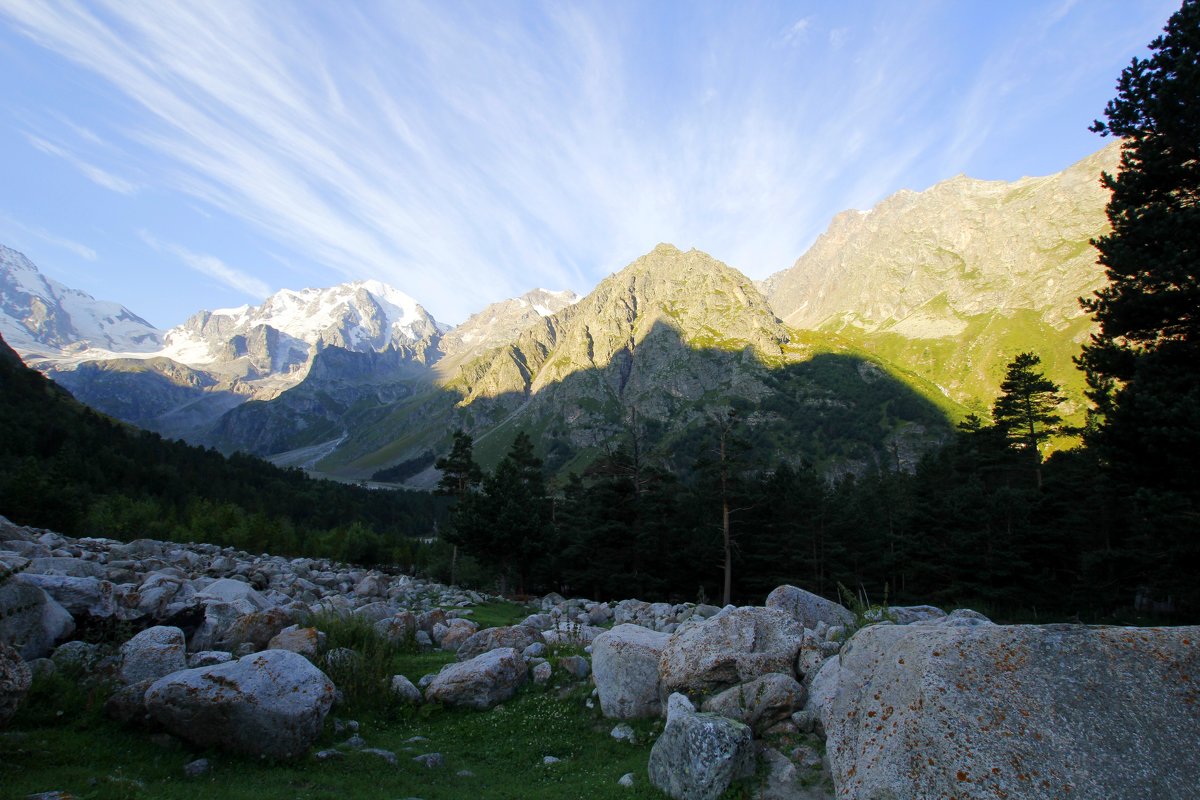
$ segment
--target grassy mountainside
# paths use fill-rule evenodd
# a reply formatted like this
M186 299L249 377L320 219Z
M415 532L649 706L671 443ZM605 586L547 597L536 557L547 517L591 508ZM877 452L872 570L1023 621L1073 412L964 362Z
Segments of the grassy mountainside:
M1089 240L1105 231L1107 192L1099 185L1099 172L1117 170L1120 146L1115 143L1055 175L1010 183L979 181L960 176L919 193L902 191L865 213L849 211L835 217L827 232L790 268L767 279L763 286L777 314L791 326L833 333L930 381L959 403L978 410L989 406L1007 362L1019 351L1034 350L1041 355L1048 376L1063 385L1072 402L1067 414L1078 417L1083 409L1081 381L1070 360L1091 329L1077 300L1102 285L1104 278Z
M445 452L450 433L461 426L475 435L477 454L485 464L495 463L520 429L530 432L553 471L579 469L604 450L614 434L635 423L649 445L669 454L673 466L687 471L697 456L711 413L734 406L747 417L755 446L765 461L811 462L833 472L854 471L898 458L910 466L921 452L944 438L956 409L930 384L835 336L791 331L774 316L761 293L747 277L703 253L662 245L603 282L583 300L533 324L511 343L493 349L424 384L415 376L388 400L378 380L350 388L330 372L324 380L311 378L272 402L247 404L229 415L220 443L252 442L271 431L275 451L312 446L316 468L350 476L366 476L429 451Z

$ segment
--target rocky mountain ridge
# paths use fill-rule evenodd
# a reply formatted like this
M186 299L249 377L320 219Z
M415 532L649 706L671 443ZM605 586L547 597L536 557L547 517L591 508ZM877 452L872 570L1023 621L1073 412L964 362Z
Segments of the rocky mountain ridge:
M759 285L699 250L684 253L665 243L603 281L585 297L541 290L490 306L454 329L444 329L408 296L372 281L275 295L260 306L201 312L166 334L162 350L90 360L73 355L42 366L86 402L143 426L229 451L241 449L321 472L357 478L444 447L452 430L461 426L480 438L484 459L496 459L518 426L533 429L555 468L576 462L638 417L665 449L692 435L711 409L732 404L754 409L764 447L801 447L804 457L854 471L906 438L907 461L944 434L928 432L940 425L918 412L887 417L866 451L820 450L829 433L788 431L803 411L817 409L813 426L830 425L831 408L863 409L859 387L874 375L892 375L951 419L966 408L987 412L1006 362L1023 349L1039 352L1050 376L1066 388L1068 415L1082 412L1081 379L1070 360L1092 325L1076 302L1104 279L1087 241L1104 230L1104 193L1097 183L1100 170L1116 168L1117 147L1111 146L1055 175L1010 183L954 178L923 192L900 192L868 212L845 212L796 264ZM862 379L848 384L827 369L839 358Z
M1106 280L1089 241L1107 230L1105 209L1109 193L1098 183L1101 171L1115 172L1119 167L1120 142L1115 142L1057 174L1012 182L975 180L960 175L922 192L900 191L867 212L847 211L835 216L829 228L793 266L768 278L762 286L776 312L788 326L836 333L931 380L957 402L974 406L994 391L1007 361L1023 348L1039 350L1052 378L1069 387L1077 408L1081 405L1081 381L1070 360L1092 328L1077 298L1091 295Z

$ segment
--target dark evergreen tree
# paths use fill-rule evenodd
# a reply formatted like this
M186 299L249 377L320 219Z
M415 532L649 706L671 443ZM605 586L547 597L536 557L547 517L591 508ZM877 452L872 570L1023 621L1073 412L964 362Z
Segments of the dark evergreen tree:
M435 468L443 472L435 493L449 496L459 501L478 487L483 478L482 468L473 460L473 438L467 433L460 429L453 434L453 444L450 453L444 458L437 459L434 464ZM450 578L451 586L458 583L458 545L451 543Z
M1024 453L1033 463L1038 489L1043 488L1041 448L1044 442L1061 430L1062 419L1057 410L1063 399L1059 394L1059 387L1039 370L1040 357L1028 352L1019 354L1008 365L1005 377L1000 386L1001 393L993 405L993 420L1013 448Z
M459 498L471 491L481 483L483 475L481 467L473 460L473 438L467 433L460 429L453 434L453 444L450 452L446 457L437 459L434 465L442 474L437 487L437 493Z
M1101 418L1089 437L1098 448L1113 490L1126 499L1116 548L1140 556L1145 571L1129 577L1193 608L1200 608L1200 583L1193 578L1200 567L1200 424L1200 1L1186 0L1150 46L1150 58L1133 60L1118 79L1117 95L1091 130L1122 138L1121 170L1115 175L1104 174L1103 183L1113 192L1107 210L1112 232L1094 241L1110 283L1082 303L1100 326L1080 358Z
M553 571L548 559L555 550L552 501L547 492L540 459L535 456L531 438L523 431L518 434L509 451L492 472L483 477L481 491L468 493L461 497L452 518L452 529L447 538L454 544L459 545L478 558L497 566L502 581L501 590L506 591L509 574L515 574L520 593L552 582Z

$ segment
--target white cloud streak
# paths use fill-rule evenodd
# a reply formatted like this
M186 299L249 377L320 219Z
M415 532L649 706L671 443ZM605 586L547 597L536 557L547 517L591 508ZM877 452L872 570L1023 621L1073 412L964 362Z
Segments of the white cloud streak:
M40 227L25 224L5 214L0 214L0 229L4 228L30 235L47 243L66 250L87 261L96 261L98 257L96 250L91 247L65 237L54 234ZM12 234L6 233L6 237Z
M42 152L65 160L92 182L102 187L118 193L127 195L135 193L138 189L137 185L91 164L64 147L32 134L26 132L25 137L33 147Z
M222 285L261 301L271 294L271 289L266 283L236 268L229 266L220 259L212 255L197 253L176 244L161 241L145 230L141 230L137 233L142 240L156 251L173 255L190 268L215 280Z

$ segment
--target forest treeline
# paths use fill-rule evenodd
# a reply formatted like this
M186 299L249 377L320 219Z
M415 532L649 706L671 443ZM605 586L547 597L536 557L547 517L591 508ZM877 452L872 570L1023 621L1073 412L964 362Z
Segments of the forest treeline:
M0 513L21 524L47 528L71 535L209 542L259 552L330 557L360 563L412 562L421 538L436 530L436 520L445 515L446 499L420 492L378 491L308 477L300 470L278 468L258 458L195 447L125 425L85 407L44 376L24 366L17 355L0 340Z

